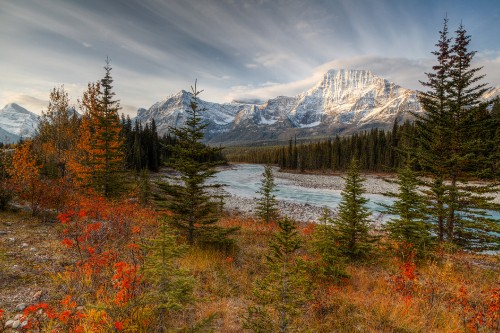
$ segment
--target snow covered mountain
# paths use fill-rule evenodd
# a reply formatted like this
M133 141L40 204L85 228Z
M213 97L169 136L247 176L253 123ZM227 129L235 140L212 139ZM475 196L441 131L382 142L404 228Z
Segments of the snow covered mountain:
M0 142L8 142L17 141L20 137L24 137L24 138L33 136L38 126L38 116L15 103L10 103L0 110L0 129L4 130L0 134ZM10 140L6 140L9 138L10 136Z
M294 97L279 96L261 104L248 104L237 102L218 104L200 100L200 106L206 110L200 114L208 124L205 138L207 142L215 143L222 142L228 144L262 140L288 140L291 136L308 137L328 136L376 127L389 128L397 117L401 120L410 116L408 111L420 112L420 108L415 91L403 88L376 76L365 70L330 70L324 76L322 80L309 90ZM192 95L185 90L151 106L148 110L139 110L137 119L144 123L155 119L160 134L166 133L169 127L183 126L186 119L185 111L189 106Z

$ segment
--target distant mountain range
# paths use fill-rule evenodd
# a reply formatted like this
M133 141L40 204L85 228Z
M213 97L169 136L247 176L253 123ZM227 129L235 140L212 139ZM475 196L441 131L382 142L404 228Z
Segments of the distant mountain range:
M222 103L213 103L199 99L199 106L205 110L200 113L207 126L205 133L205 141L209 143L229 145L285 141L293 137L304 138L330 137L337 134L342 135L373 128L389 129L396 120L400 121L413 118L409 112L422 112L416 91L404 88L377 76L366 70L329 70L319 82L310 89L293 97L279 96L260 104L240 102ZM135 120L144 124L154 119L160 134L166 134L170 127L184 127L192 94L183 90L152 105L149 109L139 108ZM1 130L15 136L30 136L36 127L38 117L16 104L9 104L0 111L0 142L5 134ZM500 95L500 86L485 94L484 98L489 99Z
M292 137L321 137L354 132L375 127L382 128L389 128L397 117L400 121L410 117L408 111L420 112L421 109L415 91L403 88L365 70L330 70L324 75L322 80L309 90L294 97L279 96L260 104L252 104L237 102L220 104L200 100L200 106L207 110L201 114L208 125L205 137L207 142L212 143L237 144L245 142L287 140ZM152 105L148 110L140 109L136 119L144 123L155 119L159 133L166 133L169 127L182 127L186 119L186 111L192 96L190 92L182 91Z
M0 110L0 142L8 143L17 142L21 138L26 138L34 135L38 126L38 116L15 103L10 103Z

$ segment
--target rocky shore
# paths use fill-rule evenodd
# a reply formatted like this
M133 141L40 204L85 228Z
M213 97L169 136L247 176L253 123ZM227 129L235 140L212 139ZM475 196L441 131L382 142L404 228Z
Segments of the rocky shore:
M281 172L276 168L273 170L276 183L287 183L298 186L308 188L342 190L344 186L344 180L339 176L329 175L298 174ZM287 216L297 221L306 222L316 222L322 214L323 208L308 204L302 204L285 201L278 201L278 208L283 216ZM246 216L255 216L256 212L256 200L250 198L233 195L226 192L226 197L224 206L225 210L232 214L240 214ZM365 183L365 188L368 193L380 194L389 191L393 191L397 189L396 185L384 181L382 177L369 175Z
M276 183L285 182L298 186L307 188L341 190L344 188L344 181L340 175L301 174L282 172L276 168L273 170ZM278 207L282 215L287 216L295 220L303 222L317 222L322 213L323 208L307 204L301 204L284 201L278 201ZM224 209L232 214L240 214L246 216L255 216L256 200L250 198L233 195L226 192L226 196ZM364 175L365 179L364 186L367 194L380 194L388 192L397 192L397 185L384 180L384 178L395 179L395 175ZM500 203L500 193L497 193L494 202Z

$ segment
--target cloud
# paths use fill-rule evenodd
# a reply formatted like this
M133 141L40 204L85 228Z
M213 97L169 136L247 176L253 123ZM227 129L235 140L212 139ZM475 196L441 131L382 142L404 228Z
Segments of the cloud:
M311 88L322 79L325 73L331 69L357 69L370 70L373 74L388 80L405 88L417 90L422 90L423 88L419 81L426 81L427 77L424 73L432 71L435 60L430 58L421 59L394 58L371 56L364 56L362 57L356 57L332 60L313 69L305 78L289 82L281 83L266 82L256 85L240 85L231 87L230 93L226 96L225 100L236 100L269 99L280 95L289 96L294 96ZM481 74L486 74L484 81L489 83L493 87L500 87L500 57L497 52L490 52L486 54L478 54L475 62L473 66L483 67Z
M389 80L397 84L407 88L415 89L419 88L418 80L425 80L424 71L430 67L428 61L420 60L413 60L402 58L389 58L370 56L331 60L313 69L309 75L302 79L289 82L281 83L265 82L258 85L240 85L232 87L230 93L227 95L226 100L267 99L281 95L288 96L294 96L311 88L320 81L326 72L331 69L361 69L370 70L374 74Z
M145 0L109 1L96 0L76 1L54 0L37 2L18 0L5 2L0 10L2 50L0 54L0 102L10 103L9 96L27 95L44 101L52 87L65 83L73 100L81 96L87 82L99 80L103 75L104 57L111 56L116 95L131 113L136 106L147 107L166 96L188 88L197 77L207 100L224 101L245 97L262 99L283 95L293 95L311 88L329 68L352 68L367 69L404 87L421 88L418 82L432 66L431 52L437 39L445 6L432 1L409 0L402 3L390 0L366 1L332 0L212 1L187 0L179 1ZM488 23L471 17L481 18L486 13L499 13L497 7L479 0L470 14L470 6L456 6L450 9L451 26L455 26L459 17L468 17L465 23L470 26L474 42L479 41L477 63L485 66L486 81L500 87L500 57L495 36L500 21L489 18Z
M272 53L270 54L260 54L255 58L254 59L255 62L265 67L274 67L278 65L281 65L290 61L290 57L285 54L281 53Z

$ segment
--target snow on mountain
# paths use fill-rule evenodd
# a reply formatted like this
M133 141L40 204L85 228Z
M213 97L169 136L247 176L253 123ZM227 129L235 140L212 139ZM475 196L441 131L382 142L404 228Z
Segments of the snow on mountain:
M266 141L287 140L291 137L322 137L374 128L390 129L396 118L400 121L413 118L410 112L422 112L416 91L404 88L377 76L366 70L329 70L319 82L310 89L293 97L279 96L262 103L236 102L219 104L199 100L199 107L206 110L199 114L207 124L205 140L212 143L236 144L261 140ZM155 119L160 134L166 133L170 127L184 126L192 94L185 91L181 91L152 106L147 110L143 109L138 112L137 118L144 123ZM482 97L488 99L500 94L500 88L494 88Z
M321 124L338 125L357 125L374 121L392 122L396 115L408 111L418 111L420 107L415 92L398 86L374 75L370 72L365 70L329 70L317 85L308 91L299 95L297 104L291 111L289 116L292 122L298 127L313 127Z
M149 122L154 118L159 134L167 133L170 127L176 128L184 126L187 119L187 115L186 110L189 109L193 94L183 90L178 93L170 96L163 100L152 105L148 110L144 109L139 109L136 119L144 123ZM199 99L198 109L202 118L208 125L206 129L206 138L210 138L220 133L227 132L235 121L237 114L243 115L245 111L253 108L252 104L232 103L226 103L222 104L207 102Z
M20 137L5 130L1 128L0 129L0 142L5 144L14 143L18 142L20 139Z
M10 103L0 110L0 128L9 133L14 135L18 137L30 137L34 135L36 131L39 121L37 115L14 103Z
M382 78L380 78L365 70L330 70L324 76L322 80L309 90L294 97L279 96L258 105L246 102L214 103L199 100L199 106L206 110L199 114L208 125L205 135L206 142L227 142L283 139L292 132L301 136L330 136L341 131L353 131L372 126L389 128L396 118L401 119L410 117L408 111L419 112L420 106L415 91L403 88ZM144 123L155 119L159 131L162 135L171 127L184 126L186 119L186 111L193 95L185 90L152 105L148 110L143 109L138 111L137 119Z
M483 94L482 98L485 100L490 100L495 98L500 97L500 87L495 87Z

